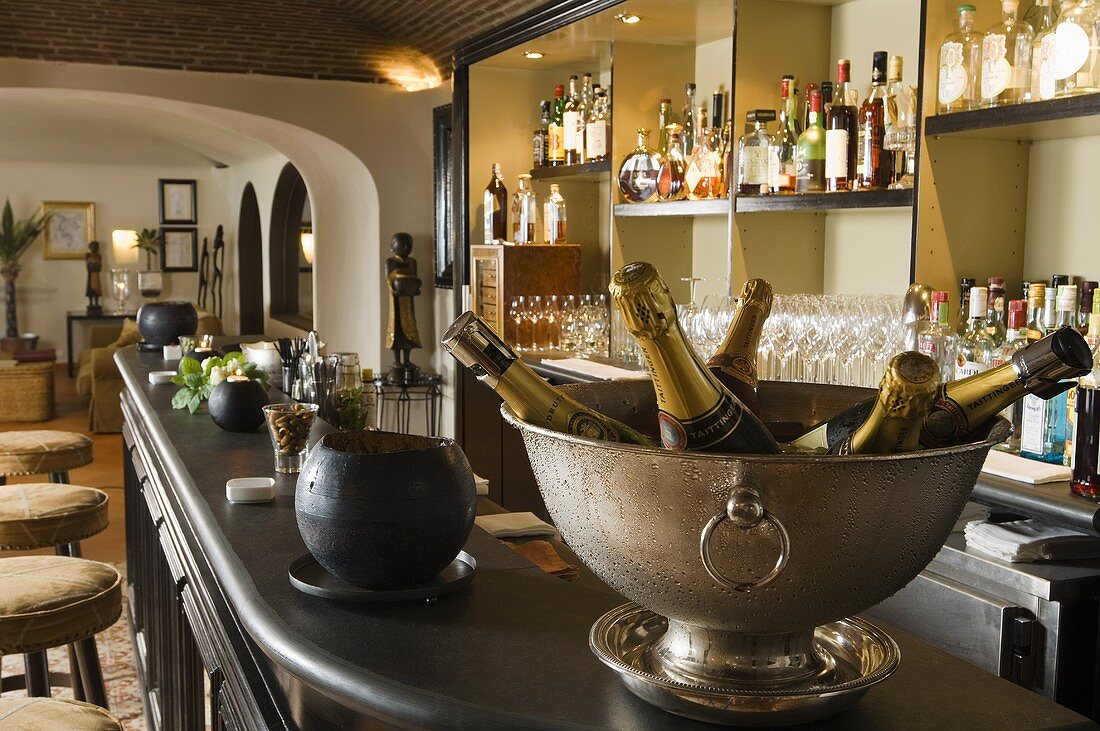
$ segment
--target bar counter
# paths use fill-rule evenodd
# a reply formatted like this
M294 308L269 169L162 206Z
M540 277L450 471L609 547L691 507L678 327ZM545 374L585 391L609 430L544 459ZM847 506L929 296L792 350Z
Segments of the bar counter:
M124 381L127 541L131 619L150 729L201 728L208 713L218 729L533 728L704 729L715 727L666 714L633 697L588 649L588 630L597 617L626 601L586 571L573 583L546 574L476 527L465 548L479 564L472 585L432 603L369 606L338 603L300 593L288 581L287 566L306 552L294 518L294 476L278 476L275 501L258 505L232 505L224 499L224 484L230 477L271 476L274 462L267 433L235 434L219 430L206 415L171 409L174 386L150 386L147 373L175 365L130 347L115 354ZM854 708L814 728L873 729L1050 727L1095 728L1087 719L886 626L901 648L902 662L894 676L872 689Z

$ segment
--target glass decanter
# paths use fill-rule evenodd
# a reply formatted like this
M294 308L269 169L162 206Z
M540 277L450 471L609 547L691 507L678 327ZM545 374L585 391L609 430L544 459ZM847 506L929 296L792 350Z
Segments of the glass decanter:
M640 127L637 131L637 147L623 159L619 169L618 184L621 195L626 202L635 203L644 203L657 200L657 183L660 166L660 159L648 146L650 130Z
M546 244L567 244L567 223L566 202L560 191L560 185L555 183L550 185L550 193L544 201L543 208L544 240Z
M662 201L673 201L685 198L687 194L685 181L686 163L681 148L682 141L681 136L683 128L680 124L672 124L667 127L669 142L669 150L661 160L657 180L657 196Z
M1100 35L1097 28L1098 8L1091 0L1068 1L1062 3L1062 12L1055 26L1054 89L1056 97L1073 96L1100 92Z
M717 197L721 187L718 155L711 143L711 134L705 128L696 141L696 145L692 154L687 161L684 177L687 197L692 200L708 199Z
M511 214L513 225L513 242L519 245L536 244L537 214L537 200L531 185L531 175L525 173L517 176L518 182L518 187L512 198L511 207Z
M980 79L983 41L983 34L973 30L976 8L972 5L963 5L958 8L958 30L948 35L940 46L938 90L938 114L972 109L978 106L980 95Z
M1018 19L1019 0L1002 0L1002 22L989 30L983 38L981 84L981 102L983 106L995 106L1024 102L1031 71L1031 55L1034 33L1030 25Z
M1035 35L1032 43L1031 60L1030 85L1027 96L1027 101L1036 101L1053 98L1054 92L1054 79L1053 75L1054 53L1056 41L1054 22L1055 16L1051 0L1037 0L1025 17L1034 30Z

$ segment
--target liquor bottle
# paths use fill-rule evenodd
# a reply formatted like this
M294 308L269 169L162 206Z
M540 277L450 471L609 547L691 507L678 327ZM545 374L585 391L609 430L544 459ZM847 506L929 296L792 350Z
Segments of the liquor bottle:
M671 99L666 98L660 100L658 115L658 141L657 154L662 157L667 153L668 147L668 137L667 126L675 121L672 117Z
M1078 313L1077 328L1083 335L1089 332L1090 317L1094 310L1094 305L1097 301L1095 295L1098 285L1096 281L1092 280L1088 280L1081 283L1079 288L1080 296ZM1096 334L1100 337L1100 332Z
M501 163L492 163L492 177L484 192L483 199L485 244L499 243L507 239L507 192L503 182Z
M716 198L721 188L718 154L711 146L711 137L709 130L703 129L697 137L694 150L690 158L686 162L684 178L688 199L695 200Z
M601 90L595 97L593 110L586 123L585 134L585 158L586 162L602 161L607 159L608 151L609 105L605 91Z
M1100 39L1097 28L1098 18L1097 8L1093 0L1069 0L1062 3L1062 10L1056 25L1056 34L1054 74L1055 97L1073 96L1100 92Z
M683 199L687 194L685 183L686 163L682 152L681 135L682 129L681 125L675 123L668 126L669 150L661 159L657 177L657 198L662 201L671 201Z
M721 89L717 89L712 93L711 108L711 122L710 126L712 131L719 131L723 128L724 120L725 98L724 93Z
M999 347L1005 342L1007 327L1006 320L1004 278L999 276L990 276L988 280L989 296L988 307L986 316L989 334L993 341L995 347Z
M975 286L976 282L975 278L962 278L960 281L960 306L956 322L957 333L961 336L965 331L968 323L971 293L971 289Z
M809 125L810 103L810 97L815 91L821 94L817 84L811 82L806 85L803 96L803 103L800 107L800 118L802 121L802 129L804 134ZM821 120L825 119L822 115Z
M888 188L893 178L894 162L893 152L884 149L887 52L877 50L873 55L872 84L868 94L859 111L859 150L857 154L857 183L860 190Z
M1065 456L1065 444L1067 436L1067 397L1064 392L1044 401L1033 395L1024 399L1021 430L1020 455L1028 458L1055 464L1063 464ZM1057 293L1056 306L1056 324L1047 331L1051 333L1067 330L1081 337L1070 325L1075 319L1076 309L1076 287L1072 285L1060 285ZM1091 350L1087 365L1091 371Z
M799 137L804 129L804 119L802 115L802 107L800 103L800 96L797 79L794 75L787 74L781 78L788 83L788 94L785 98L785 107L792 131L796 139Z
M625 266L615 273L610 286L612 300L622 315L627 328L635 337L644 355L657 397L658 418L663 446L670 449L735 453L779 453L778 446L764 425L705 367L688 342L679 325L675 304L667 287L653 265L643 262L634 262Z
M738 159L737 192L742 195L752 195L766 193L769 187L769 151L773 140L767 131L767 123L776 119L775 110L750 110L747 115L747 125L752 125L752 130L741 137L738 146Z
M840 455L869 454L889 454L915 451L920 448L920 437L923 421L937 392L940 381L939 369L930 357L916 352L904 352L894 357L889 364L880 383L879 392L871 412L865 421L848 436L829 449L830 453Z
M1038 101L1053 98L1055 93L1054 76L1055 53L1057 38L1054 23L1054 12L1051 0L1036 0L1027 16L1035 35L1032 43L1030 84L1027 101Z
M837 62L837 79L833 104L826 116L826 161L825 165L826 189L831 192L841 192L851 190L855 181L859 135L858 110L851 100L854 96L850 82L850 60L840 58Z
M1054 289L1056 293L1059 286L1065 285L1070 283L1070 279L1069 275L1061 274L1056 274L1051 276L1051 283L1050 287Z
M582 114L580 93L577 88L577 75L570 75L569 86L563 113L563 124L565 159L565 164L569 165L580 164L583 160L583 151L584 147L583 134L584 124Z
M732 121L727 118L719 134L719 145L718 149L720 188L718 192L718 197L726 197L729 191L730 183L732 148ZM770 186L767 182L761 189L762 193L770 190ZM770 151L770 135L769 137L769 153ZM774 120L774 110L772 114Z
M785 193L793 193L795 188L796 170L795 154L798 136L794 126L791 114L792 105L790 96L793 80L785 76L781 85L781 101L777 134L773 135L769 155L769 181L772 192Z
M1076 378L1088 372L1092 366L1092 354L1084 338L1075 331L1067 328L1015 352L1010 363L988 370L970 378L942 384L922 428L921 445L927 448L937 448L965 442L969 434L1025 394L1035 393L1044 399L1061 392L1073 384L1062 379ZM789 444L799 450L821 451L829 448L847 436L864 421L873 408L875 400L871 398L856 404L812 428Z
M1044 315L1046 284L1041 282L1032 282L1029 286L1027 295L1028 303L1028 315L1027 336L1029 341L1034 342L1042 338L1045 328L1043 321Z
M1041 331L1045 334L1055 327L1058 317L1056 303L1058 287L1060 286L1057 282L1058 277L1055 277L1055 282L1050 286L1045 289Z
M547 166L549 162L549 127L551 120L550 102L543 99L540 103L540 127L533 132L533 167Z
M647 203L657 199L657 184L660 165L660 158L648 147L649 137L649 129L637 128L637 147L624 158L620 166L618 177L618 188L624 200L631 203Z
M932 326L918 335L918 351L931 358L940 370L941 382L947 382L954 379L957 350L957 336L950 324L950 315L949 294L945 291L934 291L932 295Z
M981 105L989 107L1023 102L1030 81L1032 44L1034 40L1034 32L1029 24L1016 18L1020 0L1002 0L1002 22L989 30L983 37L981 77Z
M893 167L891 181L888 187L892 189L900 187L899 183L906 174L908 166L908 155L904 139L905 129L902 111L909 103L909 91L903 81L903 56L891 54L888 58L886 95L884 109L884 136L883 145L893 156Z
M986 316L988 295L988 288L975 286L970 291L970 308L967 328L960 338L956 361L955 380L970 377L989 369L995 343L988 334Z
M471 370L479 380L495 390L519 417L535 425L578 436L605 441L645 445L652 445L652 441L628 426L586 407L548 383L527 366L484 320L472 312L466 312L457 318L442 337L441 343L460 363Z
M822 100L822 120L826 120L832 105L834 97L834 86L832 81L823 81L819 87L821 92Z
M807 127L798 140L796 151L796 193L825 192L825 163L826 147L825 132L821 123L821 93L815 88L809 92L810 111L807 117Z
M1011 300L1008 305L1008 318L1005 341L995 350L990 368L996 368L1011 363L1014 354L1028 345L1026 324L1027 304L1026 300ZM1019 450L1021 432L1022 406L1021 401L1015 401L1000 413L1012 423L1013 431L1009 438L996 448L1016 454Z
M975 6L967 4L959 7L957 30L947 36L940 47L938 83L938 114L975 109L980 101L983 34L973 30L976 12Z
M697 115L695 105L696 84L688 82L685 86L686 101L683 110L680 143L682 156L685 161L689 157L694 149L696 142Z
M745 283L739 298L739 306L722 343L706 363L707 367L716 378L753 413L759 414L757 363L757 353L764 323L770 314L773 301L773 292L771 284L763 279L750 279Z
M531 175L525 173L517 176L518 182L518 187L512 198L511 206L512 228L512 242L518 245L535 244L537 227L537 201L531 185Z
M1072 479L1071 487L1074 493L1094 499L1100 498L1100 369L1095 367L1090 373L1081 377L1078 383L1075 404L1075 415L1076 431L1073 438L1074 448ZM1100 344L1100 314L1090 314L1087 340L1095 353Z
M544 241L548 244L567 244L567 224L566 203L564 198L561 194L559 184L550 184L550 192L544 202L543 207Z
M592 76L591 72L585 72L582 76L582 83L579 101L579 107L581 115L580 125L583 126L589 117L594 107L595 101L595 93L592 81Z
M559 84L555 86L555 97L553 105L551 122L548 126L548 164L552 166L565 165L564 114L565 103L563 85Z

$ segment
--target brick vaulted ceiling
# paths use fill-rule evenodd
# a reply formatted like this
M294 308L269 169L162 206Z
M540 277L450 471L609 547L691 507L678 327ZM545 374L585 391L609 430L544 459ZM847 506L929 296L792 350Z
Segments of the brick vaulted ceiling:
M542 5L547 0L0 0L0 57L8 57L216 72L247 73L409 85L409 76L449 77L451 53L464 41Z

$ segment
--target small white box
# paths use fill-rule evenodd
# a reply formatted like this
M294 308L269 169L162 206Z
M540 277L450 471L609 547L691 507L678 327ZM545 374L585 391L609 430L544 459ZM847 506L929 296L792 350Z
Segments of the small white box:
M228 480L226 484L226 498L232 503L260 503L272 500L275 495L275 479L268 477L253 477L251 478L236 478Z
M172 378L176 375L176 371L153 371L148 374L148 379L151 384L158 385L168 384L172 382Z
M177 344L175 345L168 345L162 346L163 360L180 360L183 356L182 347Z

